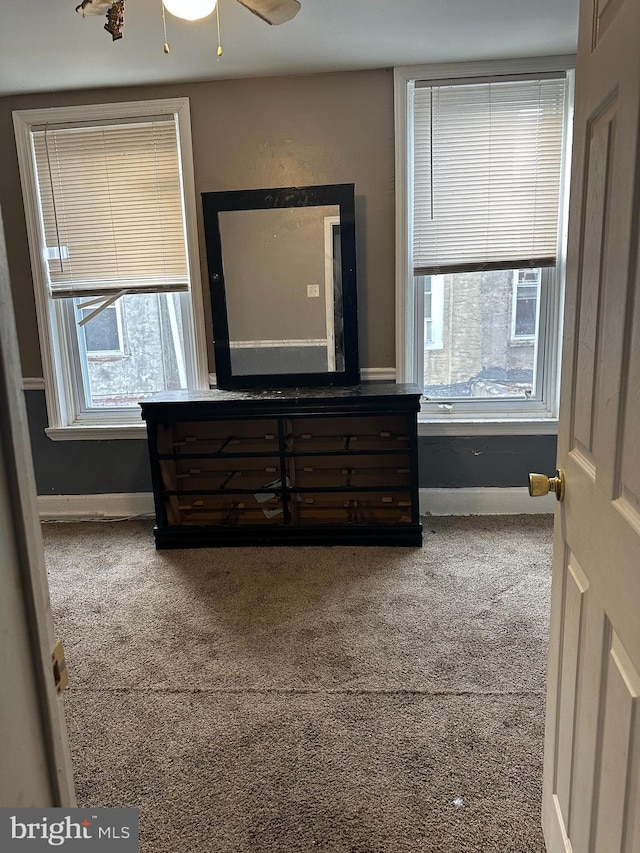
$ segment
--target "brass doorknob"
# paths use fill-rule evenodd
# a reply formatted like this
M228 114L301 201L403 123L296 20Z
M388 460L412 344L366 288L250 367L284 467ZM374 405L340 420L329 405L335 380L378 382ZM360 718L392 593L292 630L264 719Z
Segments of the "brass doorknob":
M563 471L557 469L556 476L551 478L546 475L534 473L529 473L529 494L533 497L543 496L547 494L551 491L555 492L557 501L562 501L564 497L565 480Z

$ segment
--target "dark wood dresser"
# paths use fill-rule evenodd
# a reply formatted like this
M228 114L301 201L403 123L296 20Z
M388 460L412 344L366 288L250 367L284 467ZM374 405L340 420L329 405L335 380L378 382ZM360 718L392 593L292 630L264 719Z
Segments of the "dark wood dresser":
M381 383L365 383L351 387L295 388L278 391L241 391L179 392L160 394L140 404L147 428L156 514L155 540L157 549L215 546L265 545L380 545L421 546L422 538L418 501L417 420L421 392L419 386Z

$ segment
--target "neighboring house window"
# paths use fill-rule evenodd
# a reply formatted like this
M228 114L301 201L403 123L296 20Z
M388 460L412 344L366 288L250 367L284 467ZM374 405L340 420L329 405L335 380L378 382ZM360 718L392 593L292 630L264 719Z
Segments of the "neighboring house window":
M443 345L443 276L421 276L422 287L420 292L423 294L424 304L419 314L424 317L424 349L441 349Z
M570 80L566 67L554 59L533 61L528 70L523 63L439 67L396 71L398 166L398 380L417 382L424 390L421 420L457 424L462 433L464 423L507 421L548 421L557 419L559 334L562 290L562 241L569 141Z
M170 100L23 111L14 114L34 280L51 437L83 437L142 434L138 401L158 392L206 387L207 375L196 242L188 100Z
M93 318L93 322L89 323L91 308L81 308L80 300L76 300L76 308L79 312L78 325L84 322L83 330L86 355L89 360L93 359L124 356L124 348L120 302L108 306L97 316Z
M527 269L514 272L512 303L512 320L511 337L514 342L521 341L525 342L535 340L538 328L538 315L541 273L542 269Z

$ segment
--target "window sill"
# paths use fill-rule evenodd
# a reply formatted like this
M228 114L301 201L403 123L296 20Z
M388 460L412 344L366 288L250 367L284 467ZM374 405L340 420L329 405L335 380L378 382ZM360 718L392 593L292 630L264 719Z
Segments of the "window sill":
M140 423L120 424L107 425L103 424L91 425L83 424L61 427L51 427L44 430L46 434L52 441L74 441L97 440L128 439L147 439L146 422L141 421Z
M492 419L440 420L419 416L418 425L418 436L443 436L512 435L557 435L558 429L558 420L550 418L528 419Z

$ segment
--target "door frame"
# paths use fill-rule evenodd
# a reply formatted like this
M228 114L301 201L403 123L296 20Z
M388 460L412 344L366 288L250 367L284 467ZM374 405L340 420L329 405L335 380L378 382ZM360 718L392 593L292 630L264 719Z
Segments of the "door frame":
M21 384L21 369L1 215L0 213L0 443L9 493L12 497L10 526L13 530L24 613L16 615L16 620L25 619L29 639L28 657L32 664L30 675L35 685L42 735L51 801L47 803L8 803L3 805L70 807L76 805L69 748L64 717L63 701L55 686L52 659L55 642L47 579L25 402ZM12 662L2 658L2 666L11 667Z

